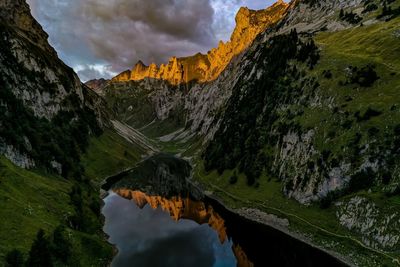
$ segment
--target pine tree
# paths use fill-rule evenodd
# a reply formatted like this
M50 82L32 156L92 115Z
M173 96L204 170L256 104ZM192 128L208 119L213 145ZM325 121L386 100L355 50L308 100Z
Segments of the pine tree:
M54 230L53 235L53 242L52 251L54 256L62 262L67 264L70 260L72 255L72 246L70 242L66 237L65 239L65 227L63 226L59 226Z
M53 266L51 258L50 247L49 241L48 240L45 236L45 232L41 229L40 229L37 234L36 238L31 247L31 249L29 253L29 257L27 262L27 266L32 267L51 267Z
M15 249L11 251L6 255L6 267L22 267L24 263L24 260L22 252L16 249Z
M341 18L343 18L345 14L344 15L344 11L342 8L340 11L339 18L343 19Z

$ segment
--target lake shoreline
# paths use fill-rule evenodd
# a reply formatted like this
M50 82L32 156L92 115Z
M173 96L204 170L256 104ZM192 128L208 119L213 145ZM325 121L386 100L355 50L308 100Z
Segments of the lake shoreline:
M259 212L258 214L251 214L243 212L244 209L233 209L228 206L219 198L215 196L207 196L207 198L211 199L216 202L223 207L228 211L236 215L252 222L261 224L265 226L270 227L292 238L300 241L308 245L313 248L317 249L325 253L334 258L340 262L344 265L352 267L355 267L355 265L349 262L350 261L338 253L326 249L316 245L308 238L300 233L292 232L288 228L283 226L275 221L271 220L266 220L260 219L266 215L271 215L275 217L275 215L269 214L262 211L256 208L252 208L251 210L255 210Z
M287 220L278 217L276 215L264 212L259 209L255 208L248 208L234 209L225 204L223 200L219 197L211 193L212 194L207 193L207 186L203 184L198 185L201 182L190 180L188 178L188 182L197 190L203 193L205 197L210 199L214 201L220 205L228 211L247 220L267 226L272 228L278 231L304 243L314 248L322 251L327 254L336 259L345 265L352 267L356 267L356 265L352 264L347 258L337 252L331 251L316 245L308 238L300 233L293 232L288 229L288 227L283 225L282 220ZM253 213L249 213L243 212L245 210L253 210L258 212ZM266 217L273 218L278 218L278 220L265 220Z
M225 204L224 200L214 194L207 191L207 186L196 181L194 181L193 177L185 179L192 188L193 191L200 192L208 202L213 202L218 204L225 210L250 222L260 224L264 226L269 227L305 244L326 254L333 258L345 266L356 266L349 261L349 260L339 253L326 249L314 244L312 240L301 233L290 231L288 227L290 222L284 218L280 218L274 214L270 214L256 208L248 208L234 209ZM120 178L122 173L127 173L128 169L125 170L114 175L111 175L104 179L100 189L100 195L102 202L102 209L104 205L104 200L110 193L103 188L104 185L110 185L110 180L115 181ZM116 245L110 243L106 234L107 242L113 246L115 254L113 258L108 266L111 266L112 261L118 253ZM134 165L130 170L136 168L140 163ZM140 190L140 188L136 188L136 190Z

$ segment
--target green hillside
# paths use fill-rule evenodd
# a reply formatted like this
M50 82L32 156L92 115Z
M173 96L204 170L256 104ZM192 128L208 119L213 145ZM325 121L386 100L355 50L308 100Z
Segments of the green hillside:
M33 241L39 229L44 229L46 234L49 238L58 226L63 225L68 227L64 234L72 245L72 260L69 266L107 266L113 254L113 248L108 244L102 231L102 225L99 210L100 205L99 184L106 176L118 172L134 165L140 158L141 149L127 142L111 130L107 130L104 134L97 138L93 137L90 141L87 151L81 159L86 171L83 181L78 182L53 175L40 170L29 171L17 167L3 157L0 158L0 196L1 202L0 217L3 218L0 223L0 259L4 258L5 254L14 249L20 250L24 255L26 260ZM81 188L83 195L79 201L83 203L83 208L87 217L82 230L70 226L71 218L76 212L76 207L71 193L77 186ZM58 266L64 266L61 262L57 262Z

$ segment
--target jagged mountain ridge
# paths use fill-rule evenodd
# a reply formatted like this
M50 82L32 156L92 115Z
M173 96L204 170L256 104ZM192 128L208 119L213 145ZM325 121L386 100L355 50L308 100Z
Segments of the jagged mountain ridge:
M364 13L366 2L337 0L313 1L293 1L282 20L275 26L267 29L258 36L246 51L233 59L219 76L212 82L176 86L167 81L151 79L106 84L103 91L109 106L118 112L121 118L145 132L155 125L160 125L153 133L163 128L167 120L176 124L157 136L159 141L191 142L187 137L200 138L207 152L201 157L194 157L195 174L203 174L201 178L244 200L247 205L270 205L279 202L276 207L284 213L291 212L307 221L306 232L311 223L319 227L308 232L312 237L322 230L324 238L318 245L337 250L361 266L398 266L398 256L400 235L398 225L400 131L399 98L399 19L383 13L381 2L375 1L378 10ZM79 142L63 139L72 132L68 126L77 120L82 122L71 129L76 136L84 135L97 127L86 128L96 117L84 118L84 114L101 113L101 100L81 86L74 73L42 46L14 21L15 16L4 15L6 19L0 24L2 32L0 60L1 69L0 114L1 149L6 148L4 154L21 167L32 167L29 160L36 159L35 150L39 149L50 161L46 167L58 170L68 163L58 152L57 147L67 141L61 149L77 148ZM268 198L282 192L287 196L312 207L303 214L297 212L303 208L283 198ZM340 9L357 14L362 19L354 24L340 18ZM7 10L26 8L22 1L4 2ZM291 225L297 232L294 216L289 216ZM236 176L240 183L233 186L231 178ZM57 146L38 146L39 141ZM392 1L393 9L398 8L400 2ZM349 252L342 248L349 241ZM330 210L317 209L318 204ZM42 127L49 133L39 132ZM6 132L13 128L17 132ZM208 169L203 171L204 162ZM275 192L270 186L278 187ZM364 250L360 253L360 243ZM258 198L252 203L255 194Z
M204 82L215 80L233 58L239 54L250 45L256 36L270 26L277 22L285 13L288 6L285 2L281 1L264 10L252 10L242 7L236 16L236 26L230 40L226 43L221 41L217 47L210 50L206 55L199 53L193 56L179 58L173 57L169 60L168 64L162 64L159 66L153 63L147 66L140 60L135 66L132 71L128 70L118 75L111 80L114 82L136 81L148 78L161 79L169 82L174 85L191 82L191 81Z

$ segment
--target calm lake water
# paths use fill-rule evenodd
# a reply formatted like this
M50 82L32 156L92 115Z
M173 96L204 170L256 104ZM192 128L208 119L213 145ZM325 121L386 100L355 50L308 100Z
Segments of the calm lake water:
M109 242L115 245L118 251L112 263L112 267L140 267L175 266L179 267L238 266L248 267L255 266L344 266L341 262L326 253L274 229L245 219L228 211L216 202L205 203L181 197L165 198L158 196L149 196L141 192L121 189L111 193L104 199L105 205L102 211L105 217L104 231L109 235Z
M147 205L141 209L135 203L120 196L112 192L105 200L105 205L103 209L103 213L106 218L104 230L110 236L109 242L116 245L119 252L111 264L115 267L148 266L200 266L236 266L236 258L232 250L232 242L227 240L223 243L220 242L217 232L207 225L200 225L193 221L186 219L182 219L178 221L173 220L167 212L163 211L161 207L154 209Z

